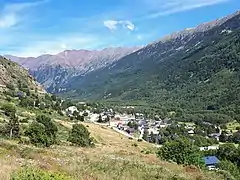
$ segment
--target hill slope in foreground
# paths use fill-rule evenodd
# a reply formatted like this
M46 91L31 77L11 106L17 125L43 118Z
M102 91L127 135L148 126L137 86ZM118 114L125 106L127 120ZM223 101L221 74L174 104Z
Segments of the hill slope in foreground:
M24 165L36 166L46 170L65 172L73 176L74 179L92 180L101 179L107 180L118 179L130 179L134 180L141 179L152 179L185 179L189 180L194 179L208 180L215 179L224 179L211 172L203 172L195 168L185 167L161 161L157 158L154 152L155 150L152 145L144 142L139 142L131 140L107 127L105 127L93 124L85 124L86 126L96 140L96 147L92 148L79 148L71 146L59 145L48 149L38 148L26 145L19 145L13 141L3 140L0 141L0 161L1 167L0 169L1 179L9 179L10 173ZM71 124L66 121L57 121L62 130L66 133L71 128Z
M40 93L44 93L45 91L41 85L37 82L35 80L32 76L30 76L27 70L20 66L16 63L10 61L5 58L0 56L0 93L1 91L1 90L12 89L19 89L21 85L22 89L23 88L25 87Z

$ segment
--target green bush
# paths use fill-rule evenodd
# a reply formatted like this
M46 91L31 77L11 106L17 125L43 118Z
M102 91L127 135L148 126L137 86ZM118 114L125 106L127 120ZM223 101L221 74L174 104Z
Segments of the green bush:
M35 121L33 122L32 122L27 130L26 129L25 135L29 137L32 144L36 145L37 146L46 146L46 147L50 146L50 145L47 135L45 131L45 126L42 124Z
M90 133L84 125L80 124L74 124L71 132L70 133L68 140L70 142L79 146L84 147L93 146L93 142L91 136L90 138Z
M84 116L82 116L78 115L77 117L76 115L76 119L79 121L83 122L84 120Z
M7 88L11 90L15 90L15 86L11 83L10 83L6 85Z
M231 175L232 177L233 175L236 179L240 179L240 170L238 166L230 161L222 160L224 161L222 161L218 164L218 168L225 171L229 172Z
M137 143L133 143L132 146L137 147L138 147L138 144Z
M167 142L160 148L159 149L158 153L159 157L165 160L170 161L176 162L177 164L192 165L203 166L204 164L203 160L202 160L200 151L198 147L188 140L184 138L182 139L178 139L173 141Z
M1 108L4 112L6 116L11 116L15 115L16 111L16 107L12 104L3 104Z
M29 168L25 167L25 168L19 170L15 172L11 175L11 180L71 180L73 179L69 176L63 174L50 172L41 170L39 169L33 168Z
M26 97L25 98L21 98L21 100L19 104L20 106L28 108L30 107L34 107L34 100L32 98Z
M37 115L36 121L33 122L26 131L25 134L26 135L30 138L31 143L38 146L43 146L48 147L51 145L56 143L56 137L58 130L56 125L52 122L51 118L48 117L44 115L39 115L38 117Z
M1 123L0 124L0 136L6 136L7 132L6 125Z

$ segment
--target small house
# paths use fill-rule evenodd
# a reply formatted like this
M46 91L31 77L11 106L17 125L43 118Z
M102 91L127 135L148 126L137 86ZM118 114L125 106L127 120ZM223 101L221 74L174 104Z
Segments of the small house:
M204 151L215 150L219 149L219 145L216 145L214 146L200 147L200 151Z
M194 130L190 130L189 129L188 134L192 136L193 135L195 134Z
M74 115L72 114L76 111L77 112L79 112L77 108L78 107L72 106L71 106L66 109L66 113L69 115Z
M206 166L206 168L207 166L209 170L215 170L217 165L220 161L219 160L216 156L207 156L203 157L204 162Z

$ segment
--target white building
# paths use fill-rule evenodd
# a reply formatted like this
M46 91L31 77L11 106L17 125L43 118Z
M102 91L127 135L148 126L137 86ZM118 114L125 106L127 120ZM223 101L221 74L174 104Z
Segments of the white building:
M71 106L66 109L66 113L69 115L73 115L74 112L76 112L74 111L79 112L76 106Z
M219 145L217 145L213 146L201 147L200 146L200 151L206 151L211 150L215 150L219 149Z
M151 128L148 130L149 134L153 133L154 135L158 135L159 134L159 130L155 128Z

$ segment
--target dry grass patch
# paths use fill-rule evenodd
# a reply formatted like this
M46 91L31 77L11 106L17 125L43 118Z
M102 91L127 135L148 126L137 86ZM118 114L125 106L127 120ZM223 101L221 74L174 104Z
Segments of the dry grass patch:
M4 173L3 178L7 179L12 171L18 169L23 165L30 165L38 167L45 170L56 171L67 173L77 180L140 180L154 180L161 179L166 180L170 179L199 180L208 180L223 179L217 175L207 172L202 172L199 170L193 171L181 166L159 160L155 154L155 148L150 144L143 142L138 142L135 140L130 140L122 135L109 128L101 128L99 125L84 123L97 142L95 148L81 148L73 146L63 145L53 146L50 148L38 148L31 146L17 144L17 142L3 140L0 144L0 151L2 155L0 157L1 167L1 172ZM67 122L57 121L66 127L71 128L72 124ZM7 158L8 154L11 154L11 159ZM137 146L133 146L133 142L137 144ZM151 152L146 155L145 151Z

